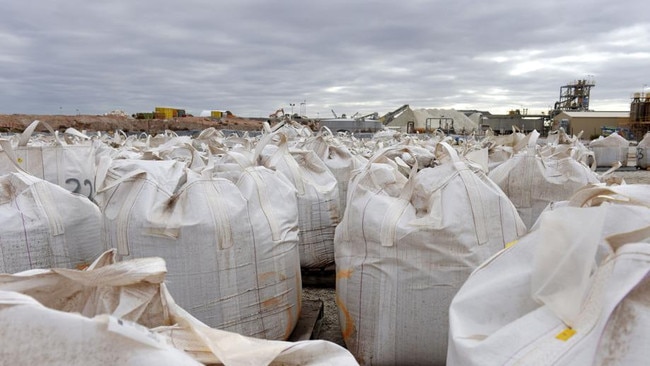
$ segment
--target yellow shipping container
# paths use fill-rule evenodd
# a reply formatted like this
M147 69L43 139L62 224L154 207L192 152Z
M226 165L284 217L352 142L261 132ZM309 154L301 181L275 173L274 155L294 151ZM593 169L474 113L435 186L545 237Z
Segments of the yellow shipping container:
M174 116L174 112L177 111L173 108L163 107L156 107L155 110L155 112L161 114L165 116L164 118L167 119L172 119Z
M221 111L211 111L211 117L214 118L222 118L223 114Z

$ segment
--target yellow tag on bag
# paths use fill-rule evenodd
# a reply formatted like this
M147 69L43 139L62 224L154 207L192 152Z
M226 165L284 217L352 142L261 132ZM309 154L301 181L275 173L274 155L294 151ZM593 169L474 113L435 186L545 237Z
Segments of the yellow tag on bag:
M558 334L557 334L555 338L560 340L562 341L566 341L576 334L576 330L575 330L571 328L567 328L563 330L563 331Z

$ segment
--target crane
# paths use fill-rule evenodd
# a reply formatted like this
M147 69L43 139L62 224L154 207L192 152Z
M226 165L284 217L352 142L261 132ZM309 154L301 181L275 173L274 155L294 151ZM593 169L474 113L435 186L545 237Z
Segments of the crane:
M273 113L269 115L270 120L271 119L275 119L279 117L283 117L285 113L284 112L283 108L280 108ZM281 114L278 116L279 112Z
M383 125L386 125L390 123L395 117L409 108L409 104L405 104L400 107L392 112L390 112L385 115L381 118Z

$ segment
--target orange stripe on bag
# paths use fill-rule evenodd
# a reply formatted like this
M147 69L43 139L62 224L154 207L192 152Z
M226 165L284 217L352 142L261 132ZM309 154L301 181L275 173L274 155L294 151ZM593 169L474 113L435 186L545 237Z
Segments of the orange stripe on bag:
M337 271L336 278L337 280L342 279L350 279L352 275L352 269L348 269L346 270L341 270Z
M335 298L336 303L341 312L344 314L345 321L345 325L342 331L342 335L345 340L349 339L352 334L355 330L354 322L349 312L337 294Z

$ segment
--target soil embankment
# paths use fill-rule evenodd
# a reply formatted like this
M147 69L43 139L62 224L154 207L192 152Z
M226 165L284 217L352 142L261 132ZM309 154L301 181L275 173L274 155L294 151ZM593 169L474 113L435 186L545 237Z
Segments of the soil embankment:
M48 123L53 129L62 131L70 127L83 131L110 131L121 130L125 132L146 132L151 134L162 132L166 130L182 131L187 130L201 130L211 127L219 129L257 131L261 130L264 119L253 119L238 117L226 117L218 119L207 117L182 117L162 120L158 119L137 119L121 115L40 115L13 114L9 115L0 115L0 132L21 132L36 119ZM40 126L37 131L46 131L46 127Z

